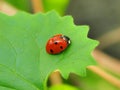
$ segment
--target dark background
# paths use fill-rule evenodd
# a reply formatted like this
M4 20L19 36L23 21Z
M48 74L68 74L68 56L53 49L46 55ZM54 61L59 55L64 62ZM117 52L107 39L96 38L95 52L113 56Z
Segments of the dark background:
M120 29L118 30L115 29L120 28L120 0L71 0L66 12L66 15L72 15L74 19L75 24L84 25L89 25L90 27L89 35L88 35L90 38L97 39L99 40L100 37L102 37L102 35L106 35L112 31L116 32L112 34L113 35L106 38L108 38L107 41L105 41L104 40L105 38L100 39L100 45L98 48L102 50L108 54L119 59L120 59ZM112 40L115 36L118 39L117 42L111 44L106 47L102 48L101 47L105 45L107 43L111 41L112 43ZM113 39L114 40L113 43L115 40Z

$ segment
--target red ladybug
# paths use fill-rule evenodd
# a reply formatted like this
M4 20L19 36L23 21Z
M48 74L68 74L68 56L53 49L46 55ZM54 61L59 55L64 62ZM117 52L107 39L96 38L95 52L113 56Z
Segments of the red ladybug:
M70 40L69 37L66 36L61 34L58 34L49 39L46 45L46 49L47 53L52 54L58 54L65 50L68 46L70 44Z

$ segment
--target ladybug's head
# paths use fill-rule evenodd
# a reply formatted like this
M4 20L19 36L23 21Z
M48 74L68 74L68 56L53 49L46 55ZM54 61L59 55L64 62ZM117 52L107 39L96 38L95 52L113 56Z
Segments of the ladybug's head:
M71 42L70 43L70 38L68 36L62 35L59 37L63 39L67 42L68 46Z

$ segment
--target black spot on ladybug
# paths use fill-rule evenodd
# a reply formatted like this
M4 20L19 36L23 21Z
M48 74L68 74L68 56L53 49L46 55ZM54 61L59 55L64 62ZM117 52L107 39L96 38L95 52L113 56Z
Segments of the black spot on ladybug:
M55 41L54 44L57 45L59 43Z
M53 51L54 50L50 49L50 52L53 53Z
M63 46L60 46L61 49L63 49Z

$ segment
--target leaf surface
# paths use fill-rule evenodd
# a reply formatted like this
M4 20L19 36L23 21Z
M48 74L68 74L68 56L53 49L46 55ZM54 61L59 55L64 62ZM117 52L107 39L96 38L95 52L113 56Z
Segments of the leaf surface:
M87 36L89 28L88 26L76 26L74 25L72 17L70 16L61 17L53 11L46 14L42 14L40 13L33 15L24 12L20 12L18 13L14 16L8 16L1 13L0 16L0 85L5 85L8 87L12 87L13 89L28 90L42 90L46 89L46 83L47 79L51 72L55 70L59 70L64 78L68 77L69 73L75 73L82 76L85 76L86 72L86 67L89 65L95 64L95 62L92 57L91 53L93 50L98 44L98 42L94 40L88 38ZM46 43L50 37L51 37L57 34L62 34L68 36L71 40L71 45L63 52L59 54L55 55L51 55L47 53L45 49Z

